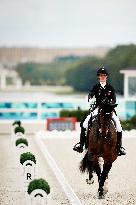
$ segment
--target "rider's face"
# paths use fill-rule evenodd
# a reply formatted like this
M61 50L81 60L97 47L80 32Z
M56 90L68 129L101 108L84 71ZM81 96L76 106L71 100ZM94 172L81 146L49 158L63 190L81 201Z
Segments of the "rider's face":
M107 78L107 75L105 74L99 74L98 78L99 76L99 81L102 82L106 82Z

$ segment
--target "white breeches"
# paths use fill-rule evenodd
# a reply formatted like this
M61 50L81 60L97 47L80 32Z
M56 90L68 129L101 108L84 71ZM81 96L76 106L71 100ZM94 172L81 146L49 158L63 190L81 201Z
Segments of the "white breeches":
M98 114L98 108L97 108L87 116L83 123L83 127L86 128L88 127L88 122L92 114L92 117Z
M117 131L120 132L122 131L122 129L120 121L117 115L116 115L113 111L112 118L114 121L115 122ZM92 113L92 117L98 114L98 109L97 107L94 111L87 116L83 123L83 127L86 128L88 127L88 122L91 116Z

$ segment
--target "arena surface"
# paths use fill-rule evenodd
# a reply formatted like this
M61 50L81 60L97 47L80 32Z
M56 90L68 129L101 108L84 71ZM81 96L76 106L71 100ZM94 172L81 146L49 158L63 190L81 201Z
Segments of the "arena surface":
M136 205L136 137L136 131L132 130L128 132L127 131L123 133L123 145L126 149L128 155L119 157L113 164L111 171L110 171L108 183L109 191L105 199L98 200L97 193L98 186L96 174L95 176L94 174L95 182L93 185L87 185L85 180L89 176L86 174L81 174L79 170L79 164L84 154L77 153L72 150L73 146L78 142L79 138L79 130L76 132L72 132L68 131L64 132L40 132L35 135L27 136L29 143L30 147L30 151L36 156L37 160L36 174L37 178L43 178L47 180L51 188L51 194L53 205L68 205L72 204L66 194L64 190L56 177L54 172L49 165L44 155L39 146L38 140L41 140L44 145L54 160L56 164L60 170L63 174L67 182L77 197L83 205L98 205L96 204L105 205ZM20 176L15 158L10 135L4 135L0 137L0 205L26 205L25 195L20 186ZM36 140L38 136L42 137L37 140Z

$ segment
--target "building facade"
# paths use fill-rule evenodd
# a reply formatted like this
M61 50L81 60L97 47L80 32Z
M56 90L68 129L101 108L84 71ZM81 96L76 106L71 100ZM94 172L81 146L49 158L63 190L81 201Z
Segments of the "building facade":
M1 47L0 50L0 63L3 64L16 64L22 62L30 62L43 63L47 63L52 62L55 58L59 57L72 56L77 56L81 57L88 56L95 56L102 57L106 55L106 54L109 50L110 49L105 47L89 48L29 48L25 47L21 48L13 47L10 48L6 47Z

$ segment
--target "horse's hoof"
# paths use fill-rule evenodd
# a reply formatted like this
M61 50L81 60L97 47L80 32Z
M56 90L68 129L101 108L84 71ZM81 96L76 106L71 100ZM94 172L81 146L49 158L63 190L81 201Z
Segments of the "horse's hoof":
M105 199L105 193L102 189L102 191L98 191L98 199Z
M89 184L89 185L94 183L94 179L88 180L90 179L86 179L87 184Z
M100 195L99 194L98 199L105 199L105 195Z

